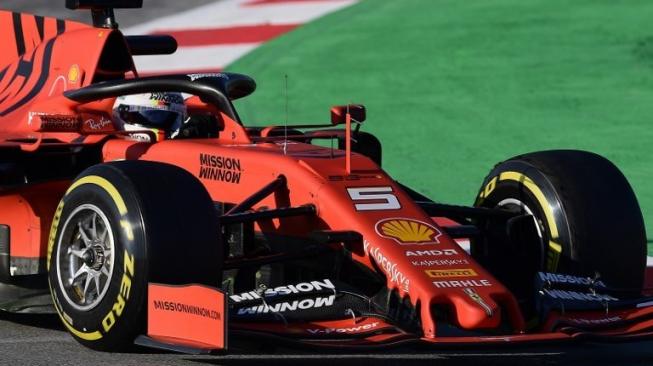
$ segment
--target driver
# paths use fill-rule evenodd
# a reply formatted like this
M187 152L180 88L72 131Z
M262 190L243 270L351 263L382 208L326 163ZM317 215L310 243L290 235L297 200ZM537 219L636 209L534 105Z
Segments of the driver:
M160 92L156 93L150 93L121 96L117 98L113 108L113 115L118 125L118 129L126 131L137 131L150 130L156 137L156 141L175 138L178 134L183 124L187 117L187 112L182 93L176 92ZM144 133L136 133L128 135L133 139L145 142L152 142L150 134Z

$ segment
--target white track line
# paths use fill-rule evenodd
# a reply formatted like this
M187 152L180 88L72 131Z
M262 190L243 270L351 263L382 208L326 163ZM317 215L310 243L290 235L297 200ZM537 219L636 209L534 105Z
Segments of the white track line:
M186 11L176 15L164 17L138 26L131 27L126 30L126 34L146 34L156 30L189 29L250 25L267 24L299 24L306 23L324 15L354 4L355 0L310 1L302 2L287 2L266 5L242 6L250 0L224 0Z
M177 70L183 70L184 72L190 70L197 70L220 69L234 61L257 47L257 44L244 44L240 45L223 45L215 46L185 47L173 55L153 56L144 56L135 58L137 70L148 73L157 72L166 72L173 73Z
M148 34L158 31L187 30L221 28L240 26L273 25L303 24L332 12L354 4L357 0L304 1L286 2L258 5L244 5L251 0L225 0L209 4L174 15L161 18L136 26L125 29L125 34ZM214 45L187 47L180 47L174 55L162 56L147 56L135 57L136 66L139 72L146 74L152 73L173 72L177 70L209 70L222 69L262 44L261 42L232 45Z

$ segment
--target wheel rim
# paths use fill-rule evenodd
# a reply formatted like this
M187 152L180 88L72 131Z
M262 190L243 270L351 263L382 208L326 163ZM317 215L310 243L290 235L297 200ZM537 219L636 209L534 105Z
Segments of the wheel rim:
M545 267L546 249L544 246L545 241L549 239L545 239L545 229L542 223L535 214L533 210L524 202L518 199L514 198L505 198L498 203L495 207L510 210L515 212L519 212L524 213L532 217L536 228L537 234L540 240L540 244L539 265L543 271Z
M84 204L76 208L70 215L62 227L57 246L56 260L58 284L68 304L77 310L86 311L93 309L101 302L108 290L114 268L114 255L115 243L109 220L103 212L97 206L90 204Z
M543 239L542 229L540 226L539 221L530 208L525 203L520 200L513 198L506 198L499 202L495 207L510 210L522 212L534 217L536 224L536 228L539 238Z

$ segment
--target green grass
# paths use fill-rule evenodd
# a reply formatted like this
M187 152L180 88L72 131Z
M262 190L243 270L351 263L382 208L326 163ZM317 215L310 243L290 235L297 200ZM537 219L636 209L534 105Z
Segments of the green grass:
M291 122L326 122L330 105L361 101L368 107L368 121L364 129L377 135L384 145L384 168L397 179L438 200L470 205L484 176L495 163L520 153L544 149L567 148L590 150L606 156L622 169L637 193L649 231L653 229L653 159L651 154L653 107L653 29L651 25L652 1L577 0L572 2L560 0L450 0L368 0L302 27L261 47L228 68L252 75L260 85L257 93L237 104L246 123L255 125L284 123L284 75L288 75L289 118Z

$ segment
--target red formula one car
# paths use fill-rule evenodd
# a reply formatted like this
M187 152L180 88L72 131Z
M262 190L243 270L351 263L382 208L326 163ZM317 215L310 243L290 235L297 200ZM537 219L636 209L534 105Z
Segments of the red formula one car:
M255 82L245 75L226 73L139 77L131 56L175 52L175 40L164 36L124 36L116 27L112 8L140 6L139 1L109 0L68 0L67 7L92 9L95 26L23 14L0 11L0 309L10 312L56 312L75 339L96 350L118 350L136 344L190 352L224 349L230 336L253 336L317 347L360 347L401 345L498 344L586 339L613 340L647 337L653 334L653 300L645 290L646 238L639 205L626 179L614 165L596 154L578 151L544 151L514 157L495 166L483 183L472 208L437 203L390 178L381 168L381 147L376 137L358 130L366 112L360 104L333 108L331 125L245 127L231 102L254 92ZM115 118L115 99L149 92L165 104L168 92L184 93L188 119L174 139L163 129L124 130ZM469 252L458 244L468 240Z

